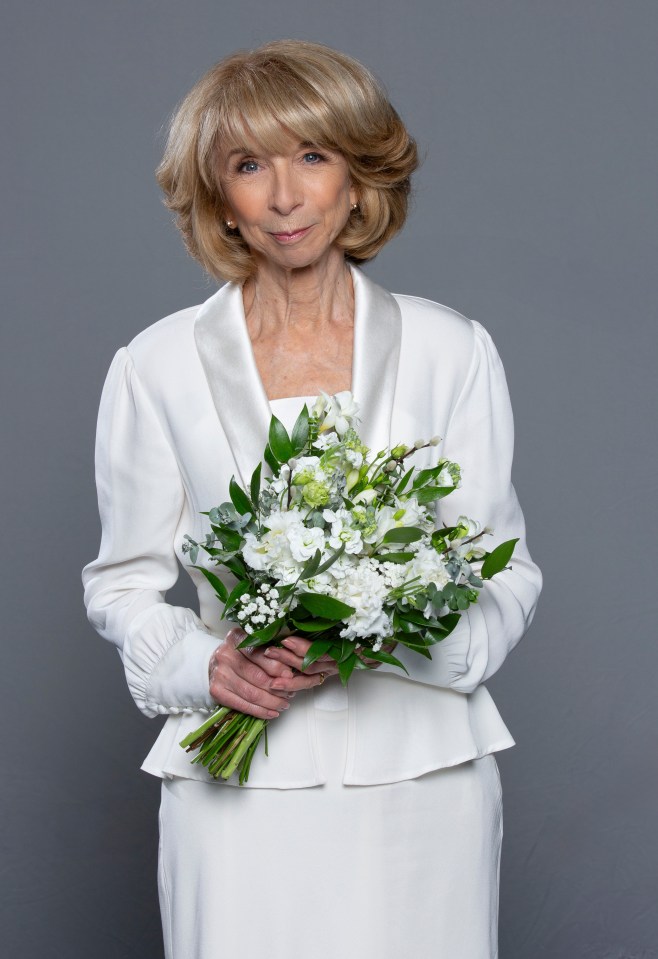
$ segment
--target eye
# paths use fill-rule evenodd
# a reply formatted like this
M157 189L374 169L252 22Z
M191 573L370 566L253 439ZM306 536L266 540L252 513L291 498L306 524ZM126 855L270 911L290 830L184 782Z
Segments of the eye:
M249 159L240 162L237 167L238 172L253 173L257 171L258 167L258 163L254 160Z
M306 163L312 165L322 162L325 158L322 154L316 151L311 151L306 153L305 153L303 158Z

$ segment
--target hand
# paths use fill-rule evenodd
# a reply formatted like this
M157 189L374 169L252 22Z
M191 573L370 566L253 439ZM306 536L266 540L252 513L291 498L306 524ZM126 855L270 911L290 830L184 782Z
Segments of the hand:
M211 696L220 704L263 719L277 718L281 710L289 708L289 698L298 690L321 684L324 680L320 675L322 667L318 667L317 675L295 674L294 667L268 654L270 650L242 648L237 650L236 646L245 639L247 634L239 627L234 627L227 635L223 644L213 652L209 665L209 688ZM304 645L304 654L294 660L300 664L310 643L297 637L289 637ZM325 675L330 671L326 668Z
M362 661L371 669L377 669L381 664L381 662L369 658L363 654L363 650L359 650L357 654ZM397 645L397 641L392 641L383 644L381 648L384 652L392 653Z
M338 675L338 666L335 660L326 655L320 657L306 669L302 671L303 660L308 650L312 644L312 640L293 635L283 639L281 647L269 647L264 651L263 656L266 661L277 663L290 668L292 672L292 679L282 676L277 677L273 684L273 688L294 692L300 689L304 689L322 685L327 677Z

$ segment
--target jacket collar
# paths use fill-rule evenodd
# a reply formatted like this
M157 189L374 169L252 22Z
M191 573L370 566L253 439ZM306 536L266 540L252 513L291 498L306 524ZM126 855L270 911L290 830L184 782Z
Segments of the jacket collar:
M218 416L233 453L242 484L248 485L251 474L262 457L268 434L271 410L258 370L248 334L240 284L228 283L202 305L196 318L194 332L196 345ZM390 445L390 432L401 339L401 322L400 309L394 297L351 264L355 301L352 391L360 410L360 436L369 447L378 450Z

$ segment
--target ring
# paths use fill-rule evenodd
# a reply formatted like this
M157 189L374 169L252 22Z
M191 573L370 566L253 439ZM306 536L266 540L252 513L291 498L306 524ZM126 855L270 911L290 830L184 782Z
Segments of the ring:
M324 682L326 678L326 674L324 672L320 672L320 681L319 685L322 685Z

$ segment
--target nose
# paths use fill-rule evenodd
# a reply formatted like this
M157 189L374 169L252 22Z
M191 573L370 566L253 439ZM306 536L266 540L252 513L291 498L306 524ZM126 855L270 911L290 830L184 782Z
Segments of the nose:
M302 201L300 183L290 163L284 162L273 164L273 172L271 184L271 198L270 202L271 208L283 216L289 216Z

